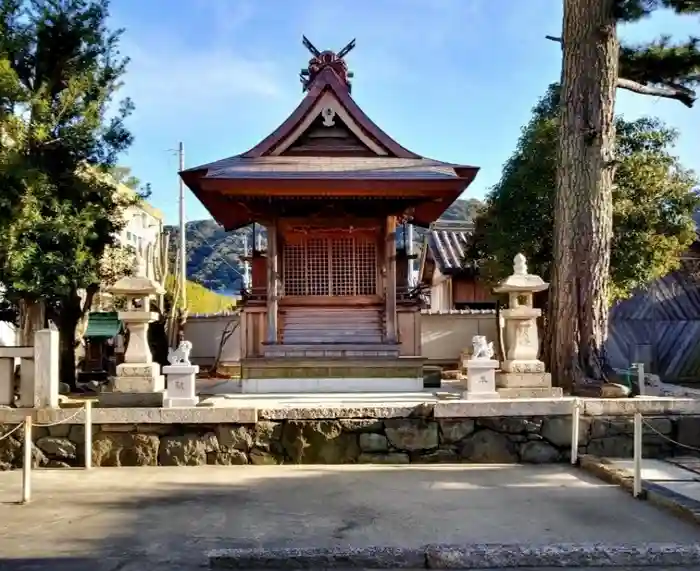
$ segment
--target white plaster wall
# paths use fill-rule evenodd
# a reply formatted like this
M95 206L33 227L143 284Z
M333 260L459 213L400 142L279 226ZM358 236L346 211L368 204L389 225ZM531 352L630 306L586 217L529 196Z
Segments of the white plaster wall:
M16 328L14 324L8 322L0 321L0 346L17 346L17 335Z
M471 347L473 335L484 335L497 346L497 325L495 313L472 313L467 310L434 311L430 310L421 313L421 340L422 354L429 362L440 363L457 363L462 352ZM185 327L185 338L193 343L191 356L194 362L201 365L213 364L222 332L233 316L227 315L216 316L190 316ZM229 339L224 347L221 360L221 364L234 364L239 362L241 357L241 349L240 326Z
M472 313L468 310L432 311L424 311L421 317L421 336L422 354L429 362L442 363L457 363L462 352L471 347L473 335L484 335L497 346L497 322L495 313Z
M212 365L216 356L223 331L230 321L239 318L232 315L217 315L213 316L189 316L185 326L185 338L192 343L191 359L195 363L202 365ZM239 362L241 357L240 325L229 338L223 349L220 364L234 364Z

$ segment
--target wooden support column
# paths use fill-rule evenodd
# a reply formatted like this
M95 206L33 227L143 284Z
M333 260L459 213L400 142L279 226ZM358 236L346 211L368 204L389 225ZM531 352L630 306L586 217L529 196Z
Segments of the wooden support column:
M386 341L390 343L397 343L397 323L396 302L397 298L396 264L396 218L390 215L386 220L385 253L385 291Z
M275 219L267 225L267 238L268 242L267 251L267 329L266 342L272 344L278 343L278 305L279 295L278 286L279 282L278 265L277 221Z

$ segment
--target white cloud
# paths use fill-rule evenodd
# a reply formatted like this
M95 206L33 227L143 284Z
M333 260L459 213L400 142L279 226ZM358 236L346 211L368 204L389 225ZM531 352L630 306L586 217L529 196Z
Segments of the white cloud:
M209 118L222 109L222 105L247 107L270 103L280 99L288 89L283 71L277 62L249 50L243 45L237 45L235 32L249 20L253 10L247 2L235 3L235 10L224 0L194 0L193 15L211 24L205 37L193 37L187 21L179 26L157 25L151 23L145 28L131 27L122 39L121 51L130 58L122 95L129 95L136 104L135 119L152 123L181 118L184 113L188 119Z

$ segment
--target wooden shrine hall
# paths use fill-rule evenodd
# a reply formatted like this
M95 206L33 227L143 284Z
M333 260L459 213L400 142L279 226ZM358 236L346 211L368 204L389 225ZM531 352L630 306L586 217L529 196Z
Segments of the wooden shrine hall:
M253 248L251 284L246 285L241 321L241 383L243 392L302 392L413 391L423 389L423 361L420 355L420 297L410 290L406 248L397 248L396 230L404 223L426 227L438 218L475 178L478 168L427 159L401 146L370 120L351 97L351 75L343 58L354 48L354 40L338 52L319 51L304 36L304 44L313 56L301 74L304 98L288 118L258 145L241 154L180 172L183 181L227 232L252 224L266 227L267 249Z

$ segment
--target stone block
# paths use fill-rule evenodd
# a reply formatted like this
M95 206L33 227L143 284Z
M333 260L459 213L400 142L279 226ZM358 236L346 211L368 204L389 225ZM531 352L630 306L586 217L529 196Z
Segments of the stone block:
M114 377L111 382L111 388L113 392L126 393L147 393L157 391L163 391L165 388L165 382L164 377L160 376L157 378L133 377Z
M498 360L486 359L473 359L466 361L465 366L467 373L467 389L463 397L468 400L481 400L496 399L500 398L496 391L495 372L499 365Z
M531 359L527 360L523 359L515 359L511 360L507 359L501 363L501 370L505 372L514 373L545 373L545 366L543 362L536 359Z
M11 406L14 402L14 371L15 367L13 358L0 358L0 406Z
M502 399L525 399L544 398L548 399L555 398L563 398L563 389L559 387L545 388L546 387L534 388L536 387L525 388L519 387L521 388L498 388L497 391Z
M501 372L496 374L496 386L499 388L551 388L551 374L546 372L532 373L521 373Z
M186 365L172 365L164 367L163 371L167 377L167 387L164 405L167 408L196 406L199 400L196 394L196 375L199 371L199 367L195 365Z

